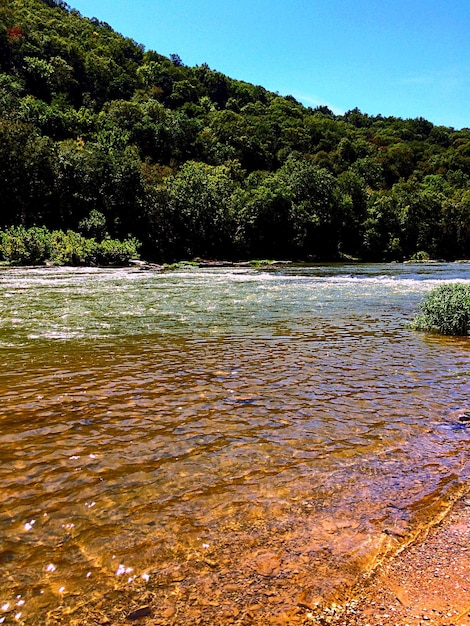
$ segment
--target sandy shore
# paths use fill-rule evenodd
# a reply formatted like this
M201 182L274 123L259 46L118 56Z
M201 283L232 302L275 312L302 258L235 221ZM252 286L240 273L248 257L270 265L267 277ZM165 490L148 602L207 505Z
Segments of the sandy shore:
M426 625L445 626L470 626L470 495L456 502L448 515L424 537L409 546L377 571L359 592L356 600L350 603L341 615L326 614L320 617L311 615L304 623L340 626L422 626Z

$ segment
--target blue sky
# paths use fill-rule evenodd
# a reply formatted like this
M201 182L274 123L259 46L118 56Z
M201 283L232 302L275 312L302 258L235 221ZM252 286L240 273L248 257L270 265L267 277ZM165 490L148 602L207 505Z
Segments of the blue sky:
M338 114L357 107L364 113L390 115L406 118L424 117L435 124L457 128L470 127L470 0L176 0L69 0L69 4L84 15L108 22L115 30L164 55L177 53L186 65L198 65L203 63L234 78L260 85L284 95L292 95L307 106L327 105Z

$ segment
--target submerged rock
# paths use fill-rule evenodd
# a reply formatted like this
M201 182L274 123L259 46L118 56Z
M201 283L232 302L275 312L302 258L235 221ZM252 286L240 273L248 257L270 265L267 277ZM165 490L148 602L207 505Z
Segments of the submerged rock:
M129 614L127 616L127 620L132 621L134 621L144 617L147 617L151 615L151 610L149 606L144 606L140 608L133 611Z

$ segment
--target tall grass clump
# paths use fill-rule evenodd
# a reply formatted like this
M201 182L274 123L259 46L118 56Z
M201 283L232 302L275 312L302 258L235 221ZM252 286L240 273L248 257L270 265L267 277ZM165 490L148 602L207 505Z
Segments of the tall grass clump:
M420 312L415 318L411 325L413 329L431 332L436 332L445 335L465 336L470 334L470 284L462 283L454 283L441 285L429 292L419 306Z

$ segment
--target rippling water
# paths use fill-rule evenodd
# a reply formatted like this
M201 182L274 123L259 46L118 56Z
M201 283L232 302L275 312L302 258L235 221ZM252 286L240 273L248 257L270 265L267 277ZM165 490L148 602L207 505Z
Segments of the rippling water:
M405 328L425 292L443 281L470 281L470 265L415 265L287 267L270 271L242 269L192 269L168 272L90 269L0 269L0 577L0 623L53 624L89 624L104 617L119 623L137 608L159 623L260 623L273 616L296 619L321 601L337 599L388 550L393 550L436 516L465 484L469 471L468 448L470 432L457 417L469 409L470 341L426 335Z

